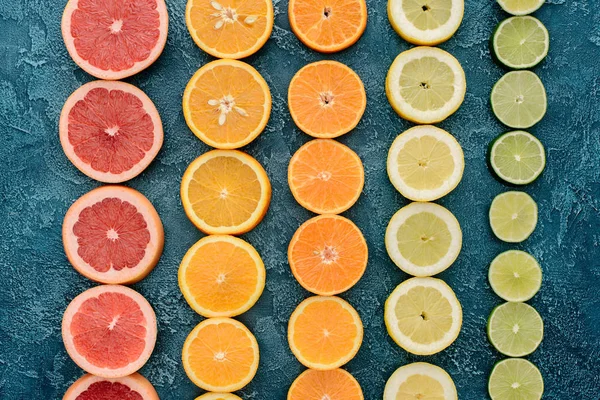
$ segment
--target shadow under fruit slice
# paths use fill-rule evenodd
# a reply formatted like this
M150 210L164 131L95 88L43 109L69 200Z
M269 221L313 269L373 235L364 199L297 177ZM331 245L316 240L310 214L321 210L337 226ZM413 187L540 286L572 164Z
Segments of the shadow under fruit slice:
M354 400L364 400L362 389L356 379L349 373L342 369L338 369L323 371L308 369L299 375L292 384L288 393L287 400L321 400L325 399Z
M88 278L102 283L119 284L130 284L143 279L156 265L162 253L164 242L163 226L157 213L153 206L141 193L123 186L110 185L95 189L79 198L67 211L63 224L63 243L67 257L74 268Z
M158 394L150 382L145 377L135 372L134 374L120 378L111 379L99 377L89 374L85 375L73 383L64 395L63 400L159 400Z
M102 285L87 290L71 301L63 315L62 328L63 341L68 354L76 364L90 374L106 378L117 378L130 375L140 369L148 360L154 348L157 334L157 327L155 314L151 306L143 296L128 287L117 285Z
M69 0L65 8L62 19L62 34L68 52L77 65L90 74L100 79L119 80L135 74L150 66L161 54L166 42L168 27L168 15L164 0Z
M59 135L64 152L72 163L82 172L91 178L101 182L118 183L131 179L140 174L154 159L163 144L163 129L160 117L153 103L141 90L130 84L117 81L92 81L78 88L67 100L62 110L59 125Z

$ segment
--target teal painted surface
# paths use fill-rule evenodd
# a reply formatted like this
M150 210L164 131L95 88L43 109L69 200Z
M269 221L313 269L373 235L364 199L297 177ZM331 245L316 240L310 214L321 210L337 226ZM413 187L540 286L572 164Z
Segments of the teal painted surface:
M492 178L486 167L485 154L489 141L505 130L492 116L488 98L492 85L504 72L491 59L487 42L497 22L508 16L491 0L466 0L465 20L455 37L441 46L460 59L468 79L468 92L461 110L440 125L455 135L464 148L466 163L464 179L457 189L439 202L456 214L464 231L464 247L458 261L440 276L453 287L464 308L464 324L459 339L448 349L432 357L415 357L401 350L387 336L383 322L383 302L394 287L407 277L389 261L382 241L386 225L393 213L407 202L391 186L385 172L385 157L393 138L411 125L396 116L385 98L384 81L388 67L399 52L410 47L389 28L384 0L370 0L368 29L358 43L346 51L326 57L305 48L289 30L286 1L275 1L275 29L265 48L247 60L260 71L272 88L273 110L266 132L245 149L265 166L273 185L273 203L263 223L244 237L260 251L267 268L267 288L256 306L240 318L256 335L262 351L257 378L239 394L245 399L284 399L289 385L303 369L287 348L286 323L295 306L308 295L293 279L286 261L287 244L296 228L312 215L296 204L286 184L287 164L293 152L309 139L294 126L287 111L286 93L289 80L300 67L312 61L329 58L346 63L362 76L369 100L365 116L356 130L340 139L359 153L366 170L366 189L357 204L344 215L354 220L365 233L370 249L369 267L362 281L343 296L357 308L365 324L365 338L358 356L346 366L361 383L367 399L380 399L386 379L400 365L421 359L444 367L455 380L461 399L485 399L488 373L501 356L489 346L485 333L487 315L500 301L490 289L486 279L488 264L499 252L511 248L526 249L540 261L544 272L543 288L531 302L545 319L546 336L539 350L529 358L540 367L546 381L546 399L600 399L600 160L600 4L595 0L550 0L536 15L550 30L552 44L547 60L535 69L545 84L549 98L548 116L531 130L548 149L548 168L537 182L525 188L540 205L539 225L530 239L515 247L495 240L488 226L487 211L493 197L508 188ZM70 60L60 36L60 20L64 1L0 0L0 236L0 399L58 399L81 372L66 355L60 336L60 320L69 300L93 284L73 271L63 253L60 232L63 215L74 200L98 185L78 172L62 153L57 134L57 121L64 101L73 90L92 79ZM148 278L134 286L154 305L159 321L159 338L154 354L141 372L154 383L162 399L191 400L202 392L188 381L180 364L180 350L188 332L201 320L185 303L177 287L177 267L186 250L202 236L185 217L178 194L180 178L189 162L208 149L186 128L180 105L182 92L190 76L210 58L195 46L184 25L184 0L167 0L170 16L169 39L163 55L151 68L128 80L152 97L164 121L165 144L155 162L140 176L127 184L143 192L155 205L165 226L166 246L160 263Z

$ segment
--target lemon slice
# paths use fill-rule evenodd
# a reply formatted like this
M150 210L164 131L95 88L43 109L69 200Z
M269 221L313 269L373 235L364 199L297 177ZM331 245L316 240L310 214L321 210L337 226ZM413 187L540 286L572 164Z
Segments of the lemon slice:
M412 278L405 281L396 287L385 303L385 323L389 334L398 345L407 351L419 355L431 355L441 351L453 343L458 336L462 323L462 308L452 289L441 279L429 278Z
M498 4L508 13L515 15L525 15L530 14L536 11L543 5L545 0L497 0Z
M418 362L406 365L397 369L387 381L384 392L383 400L412 400L425 399L458 400L458 394L454 382L448 373L440 367L424 362Z
M501 240L512 243L517 243L526 240L534 231L537 224L538 214L538 208L536 203L527 193L515 191L510 191L501 194L495 197L491 205L489 213L490 223L492 229L495 235Z
M451 38L461 24L464 12L464 0L388 0L388 17L392 26L401 37L409 42L420 45L435 45L446 41Z
M456 187L462 178L464 167L464 156L461 146L453 136L447 132L434 126L416 126L399 135L393 142L388 154L387 167L388 175L392 183L403 196L414 201L433 201L446 195Z
M456 111L462 103L466 92L466 80L464 72L458 60L448 52L434 47L421 46L402 52L393 62L388 72L386 82L386 93L389 101L394 109L401 117L413 122L421 124L429 124L439 122L445 119Z
M544 328L542 319L538 312L531 306L525 303L517 302L507 302L495 308L492 312L488 320L488 337L493 346L501 353L511 357L522 357L533 353L538 347L542 341Z
M421 277L434 275L448 268L456 259L461 249L462 243L462 233L459 223L451 212L441 206L434 203L422 203L416 202L403 207L393 216L388 225L385 239L387 252L396 265L405 272L412 275Z
M489 281L493 290L498 296L507 301L516 302L523 302L532 298L540 290L542 279L542 271L540 266L533 256L523 251L517 250L509 250L500 254L492 261L489 271Z
M542 82L536 74L530 71L513 71L504 75L493 87L491 97L491 103L493 111L497 118L504 124L512 128L523 129L529 128L539 122L546 113L547 105L546 91Z
M544 390L544 384L542 375L536 366L527 360L518 358L510 358L497 363L493 369L488 384L488 390L492 400L541 400Z

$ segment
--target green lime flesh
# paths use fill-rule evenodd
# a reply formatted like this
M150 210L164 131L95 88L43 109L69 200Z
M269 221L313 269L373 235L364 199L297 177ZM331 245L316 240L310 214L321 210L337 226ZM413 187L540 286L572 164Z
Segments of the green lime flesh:
M519 16L524 15L530 14L536 11L543 5L545 0L497 0L498 4L508 13Z
M534 125L540 121L546 113L547 103L546 92L542 82L537 75L530 71L513 71L504 75L495 85L492 90L491 99L492 108L497 118L504 124L512 128L519 129L525 129Z
M540 266L533 256L523 251L517 250L510 250L500 254L494 259L490 265L488 278L493 291L504 300L514 302L522 302L530 299L540 290L542 279L542 271Z
M532 353L537 349L543 338L543 322L541 317L537 311L531 306L525 303L517 302L507 302L495 308L488 319L488 337L493 346L500 352L505 355L513 357L522 357Z
M547 55L549 48L549 35L547 30L543 24L536 18L529 16L510 17L501 22L498 26L493 37L493 48L496 58L507 67L514 69L524 69L531 68L540 63Z
M532 363L524 359L516 358L511 358L501 361L496 364L491 373L488 384L488 390L492 400L537 400L541 399L544 391L544 384L542 375L536 366Z
M537 224L538 214L538 207L534 200L525 192L513 191L509 191L496 196L492 202L489 213L490 225L494 234L501 240L511 243L517 243L526 240L534 231Z
M544 169L546 162L545 151L543 146L539 140L532 135L524 131L515 131L500 135L492 144L489 155L489 162L495 174L501 179L509 183L517 185L525 185L533 182L540 176Z

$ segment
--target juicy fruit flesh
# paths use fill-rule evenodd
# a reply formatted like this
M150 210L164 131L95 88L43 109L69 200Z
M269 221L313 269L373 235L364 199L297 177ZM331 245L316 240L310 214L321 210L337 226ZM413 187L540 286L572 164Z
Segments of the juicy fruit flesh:
M524 303L505 303L494 311L489 322L489 333L491 341L498 351L511 356L523 356L531 353L537 348L543 337L543 323L541 318L534 308Z
M95 67L104 70L121 71L133 67L135 63L148 59L160 36L160 23L156 0L78 0L77 9L73 11L71 18L71 34L74 39L75 48L79 56Z
M502 60L507 60L512 64L516 66L525 65L530 65L538 60L545 53L548 39L547 34L543 28L539 26L539 21L530 17L514 17L503 25L499 34L495 39L495 48L498 58Z
M107 272L112 269L118 271L128 268L135 268L144 257L146 253L146 249L150 241L150 233L143 215L131 203L115 198L107 198L83 209L79 215L78 221L73 225L73 232L77 239L78 246L77 251L79 256L95 270L101 272Z
M416 374L408 377L405 382L402 383L398 389L395 400L444 400L445 398L443 387L439 381L427 375Z
M432 190L441 187L452 175L455 168L454 158L452 156L451 150L447 144L431 136L425 136L412 139L407 142L399 153L397 159L398 173L406 185L423 190Z
M293 384L288 394L288 400L321 400L325 399L336 400L363 400L363 395L359 384L350 374L341 369L335 369L326 371L312 370L308 370L299 376Z
M119 90L110 90L103 88L94 88L87 93L85 98L77 102L69 112L68 121L68 139L74 149L75 154L84 162L89 165L95 170L106 173L119 174L129 170L142 160L153 145L154 137L154 124L149 114L144 110L142 101L135 95Z
M545 0L499 0L500 3L507 9L512 12L523 12L533 10L538 8Z
M508 359L499 363L494 369L490 377L489 388L490 395L493 400L519 400L523 399L532 400L537 400L542 397L543 389L543 379L541 374L535 366L527 360L521 359Z
M518 180L528 180L533 176L538 175L544 167L545 160L543 148L527 134L514 134L500 138L495 146L494 144L492 161L495 167L503 175Z
M69 328L72 335L75 348L79 354L96 367L114 369L122 368L137 360L145 349L147 329L147 321L139 305L130 297L121 293L107 292L96 297L85 300L73 317Z
M502 122L509 126L517 128L528 128L543 117L546 110L546 94L542 83L536 75L528 71L514 71L504 75L494 88L492 94L492 105L495 113Z
M528 300L536 293L540 286L542 277L542 272L536 260L530 255L521 251L508 251L498 256L492 263L490 270L490 281L494 290L499 296L508 301L524 301Z
M432 213L426 212L422 212L411 216L399 227L396 236L398 244L398 248L403 257L418 266L429 266L436 263L448 253L452 240L452 236L445 221Z
M450 19L451 15L452 0L412 0L410 1L402 1L402 7L407 19L416 27L421 30L433 30L443 25Z
M101 381L91 384L86 390L77 396L75 400L144 400L142 396L138 392L119 382Z
M399 79L400 93L403 99L414 108L421 111L432 111L437 110L443 107L452 99L454 92L455 75L450 66L434 57L428 56L410 61L404 65Z
M527 194L520 192L513 192L500 195L493 201L490 213L490 218L493 229L496 234L500 235L502 239L524 240L534 230L537 220L537 207L535 203Z

